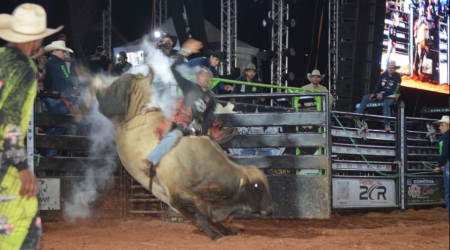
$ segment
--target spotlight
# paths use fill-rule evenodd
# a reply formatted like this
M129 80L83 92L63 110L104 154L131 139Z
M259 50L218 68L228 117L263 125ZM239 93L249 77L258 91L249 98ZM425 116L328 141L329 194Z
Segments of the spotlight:
M121 56L118 54L115 56L118 58Z
M295 75L291 72L287 73L284 73L281 78L281 81L293 81L295 79Z
M263 50L265 51L261 51L256 54L257 59L261 61L268 61L272 59L275 55L275 52L274 52L270 50Z
M264 18L262 22L263 27L265 28L270 27L271 24L272 26L273 21L269 18Z
M295 28L297 24L295 19L291 18L291 19L284 21L283 24L292 28Z
M161 34L161 32L157 31L155 31L154 34L155 38L160 38Z
M286 57L291 56L295 56L296 52L296 51L295 49L291 47L291 48L285 50L282 55Z

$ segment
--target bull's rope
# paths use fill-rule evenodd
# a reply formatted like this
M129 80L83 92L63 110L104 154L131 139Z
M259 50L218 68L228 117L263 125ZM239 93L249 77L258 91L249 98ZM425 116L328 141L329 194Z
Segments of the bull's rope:
M136 117L142 115L144 115L150 112L159 111L161 111L162 110L158 107L153 107L151 108L143 109L137 113L133 116L128 119L127 119L120 123L116 126L115 125L115 130L119 127L130 121Z

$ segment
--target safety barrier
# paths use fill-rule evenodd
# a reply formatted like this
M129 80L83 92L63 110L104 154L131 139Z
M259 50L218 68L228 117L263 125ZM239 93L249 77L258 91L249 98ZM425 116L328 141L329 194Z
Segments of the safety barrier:
M239 128L243 127L253 129L253 133L246 132L234 136L234 138L221 146L231 154L230 159L242 165L255 165L266 173L274 205L273 219L329 219L331 211L330 194L330 186L331 174L330 170L329 131L329 117L327 109L311 110L301 110L297 112L292 109L287 112L281 112L277 110L268 111L258 107L257 113L218 114L217 116L225 124L229 124ZM316 93L274 94L267 95L261 94L239 94L219 96L218 99L247 97L283 98L289 99L293 104L295 99L308 96L313 97L320 97L323 101L323 107L328 107L328 93ZM316 126L318 130L306 132L298 132L298 128L303 126ZM317 155L309 155L302 153L304 148L315 148L318 153ZM240 214L234 217L251 218L256 216ZM280 126L283 133L275 132ZM234 110L242 109L238 103ZM242 106L250 106L248 103Z
M442 177L432 172L431 166L436 160L436 141L429 141L430 134L425 129L432 120L420 118L404 118L404 103L399 103L396 118L364 114L363 118L369 125L368 133L354 126L354 122L344 118L347 113L328 111L328 93L308 92L294 88L287 91L299 93L247 94L218 96L219 99L246 97L284 98L295 106L305 98L316 103L316 107L297 110L291 107L281 108L243 104L237 104L236 108L244 113L216 115L224 122L231 124L242 131L222 147L229 152L233 161L243 165L255 165L266 173L275 207L273 218L329 219L332 208L349 208L404 207L415 205L442 205L440 184ZM73 205L73 201L86 202L97 217L107 218L143 214L155 215L170 219L171 215L169 209L133 180L122 168L119 159L103 158L101 153L94 156L89 150L93 144L86 135L91 125L83 123L76 123L71 115L56 115L36 113L30 123L28 139L29 162L33 163L40 183L39 193L41 213L45 219L56 219L67 217L62 208ZM62 127L70 129L73 135L52 136L34 132L34 127ZM114 185L94 190L78 185L85 182L90 170L92 182L110 182ZM395 125L393 131L389 133L376 129L376 124L383 119L390 119ZM106 161L113 162L116 168L108 178L97 171ZM65 157L43 157L38 153L50 148L64 150ZM239 214L240 218L252 218L256 216ZM114 150L114 144L110 143L111 148L102 150ZM245 113L247 109L258 113Z
M333 112L331 132L332 136L332 175L333 208L362 208L397 207L404 209L408 206L419 205L443 205L443 196L442 175L432 172L437 159L437 141L435 135L436 128L431 119L405 117L405 105L402 101L397 107L397 115L393 117L387 117L365 114L360 117L367 122L369 128L354 128L354 121L346 119L344 115L356 115L351 113L339 112ZM383 119L388 119L395 124L393 131L389 132L380 129Z
M35 113L29 124L27 135L27 149L29 165L33 166L38 180L38 194L40 214L46 220L74 219L78 217L119 218L123 216L124 211L123 190L122 180L123 169L115 152L114 135L103 139L110 143L99 145L97 149L88 135L92 128L91 124L75 122L74 118L69 115L57 115L45 113ZM51 135L45 134L49 128L67 128L65 135ZM46 149L58 149L60 154L56 157L45 157ZM59 98L59 95L47 95L45 97ZM39 132L35 128L44 129L43 133Z

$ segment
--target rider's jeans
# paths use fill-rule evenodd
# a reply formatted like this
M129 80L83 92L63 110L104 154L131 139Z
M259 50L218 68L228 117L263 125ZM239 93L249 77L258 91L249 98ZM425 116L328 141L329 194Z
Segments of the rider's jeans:
M151 152L147 158L150 161L155 165L158 164L161 159L170 149L174 147L183 136L183 134L180 130L176 129L169 133L165 136L152 152Z

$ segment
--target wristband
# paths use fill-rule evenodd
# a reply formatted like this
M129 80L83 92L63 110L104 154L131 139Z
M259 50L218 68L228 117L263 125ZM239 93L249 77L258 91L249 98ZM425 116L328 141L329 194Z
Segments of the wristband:
M189 50L184 48L181 48L180 50L189 54L190 56L192 53L193 52Z

